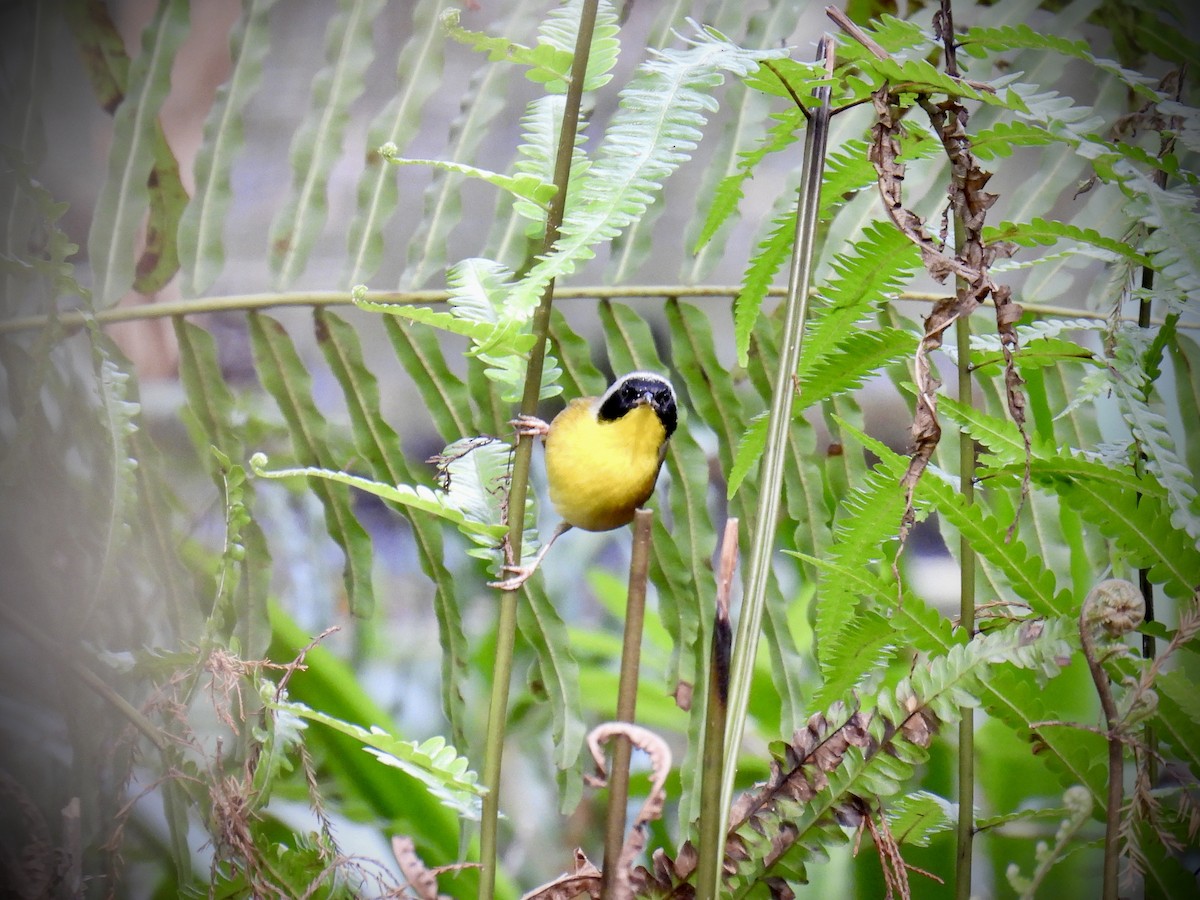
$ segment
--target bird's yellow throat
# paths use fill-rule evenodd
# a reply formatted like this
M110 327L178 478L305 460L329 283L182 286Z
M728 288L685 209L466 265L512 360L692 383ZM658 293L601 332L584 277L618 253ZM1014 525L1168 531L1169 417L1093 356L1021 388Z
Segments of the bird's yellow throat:
M579 399L573 401L555 418L546 441L546 463L551 500L564 521L584 530L605 531L631 522L635 511L651 496L661 463L666 431L657 414L648 405L639 406L614 421L601 421L596 417L595 400Z

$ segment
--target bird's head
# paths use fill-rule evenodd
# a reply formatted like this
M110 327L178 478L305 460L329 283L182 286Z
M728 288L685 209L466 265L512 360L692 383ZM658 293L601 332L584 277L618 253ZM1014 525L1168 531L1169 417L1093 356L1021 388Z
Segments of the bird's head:
M669 381L660 375L649 372L637 371L622 376L615 381L601 398L598 409L598 418L602 421L614 421L640 406L647 406L653 409L662 423L668 439L673 433L678 424L678 412L675 392Z

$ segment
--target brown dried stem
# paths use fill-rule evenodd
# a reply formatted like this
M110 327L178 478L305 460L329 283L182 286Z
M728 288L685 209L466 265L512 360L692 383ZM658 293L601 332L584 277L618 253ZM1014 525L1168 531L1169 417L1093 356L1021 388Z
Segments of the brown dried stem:
M1095 641L1097 593L1094 589L1086 599L1080 613L1079 630L1082 650L1099 698L1107 727L1108 759L1108 788L1106 802L1106 825L1104 845L1102 900L1118 900L1119 837L1120 816L1123 800L1123 746L1118 730L1120 723L1119 711Z
M600 776L587 779L591 784L602 787L605 782L604 754L601 745L614 737L621 738L647 753L651 761L652 771L650 791L638 812L618 855L614 871L605 873L605 895L617 900L625 900L634 896L631 880L632 863L645 846L647 837L645 825L661 816L666 797L664 785L672 764L672 755L669 747L663 739L646 728L626 722L609 722L597 726L587 735L587 743Z
M886 211L894 223L920 250L926 270L939 282L954 274L959 284L954 297L937 301L925 322L925 331L914 358L917 404L912 428L913 454L902 482L906 492L906 505L900 528L901 549L914 523L913 492L941 437L936 396L940 383L932 374L928 355L941 346L945 331L957 320L967 317L989 296L995 305L997 326L1005 357L1005 380L1009 413L1020 429L1026 443L1026 469L1029 464L1029 442L1025 430L1025 401L1011 356L1018 346L1015 325L1023 310L1012 300L1010 288L995 284L987 270L996 257L1011 255L1014 247L1006 243L986 243L982 236L985 215L997 197L984 189L991 175L982 169L972 151L966 128L969 115L959 98L952 96L937 104L924 94L917 98L937 131L952 167L949 191L950 209L963 228L953 255L946 254L943 243L928 232L922 219L904 205L902 189L905 167L899 161L904 113L896 87L884 84L873 96L876 116L869 156L877 172L879 189ZM934 21L944 42L947 72L958 76L949 0L945 0ZM1022 501L1027 494L1028 470L1022 486Z
M635 515L622 654L621 658L616 715L617 721L631 723L635 721L638 678L648 576L653 510L639 508ZM607 898L615 897L615 875L620 863L625 833L626 813L629 791L629 773L632 745L628 738L619 735L613 747L606 826L601 897Z

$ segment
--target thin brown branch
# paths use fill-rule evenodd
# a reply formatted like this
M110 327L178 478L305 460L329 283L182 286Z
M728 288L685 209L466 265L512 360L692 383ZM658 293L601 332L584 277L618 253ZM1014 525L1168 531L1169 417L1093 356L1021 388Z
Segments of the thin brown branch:
M629 723L635 722L638 680L648 578L653 510L639 509L635 514L624 631L615 719ZM627 737L617 736L613 749L607 809L601 897L616 897L617 870L621 863L621 855L624 842L632 744Z
M651 730L627 722L608 722L595 727L587 736L587 744L597 767L598 777L589 776L587 780L594 786L603 786L607 781L601 745L615 737L626 740L633 746L644 751L650 759L652 770L650 789L630 828L615 864L615 871L605 876L606 894L616 900L627 900L634 896L630 879L632 863L645 846L647 835L645 826L662 815L666 797L665 782L672 765L672 754L666 742Z
M1086 598L1080 613L1079 628L1081 648L1098 695L1107 727L1108 761L1108 787L1106 805L1103 874L1103 900L1118 900L1119 836L1121 810L1123 799L1123 746L1118 731L1120 719L1119 712L1110 684L1096 645L1095 637L1098 621L1099 592L1094 588Z
M827 16L850 37L859 43L878 59L883 60L890 57L886 50L862 31L840 8L833 6L826 6L825 11Z
M812 115L792 86L784 77L777 67L773 64L771 60L763 60L762 65L774 74L786 90L793 101L800 110L807 120L811 121Z

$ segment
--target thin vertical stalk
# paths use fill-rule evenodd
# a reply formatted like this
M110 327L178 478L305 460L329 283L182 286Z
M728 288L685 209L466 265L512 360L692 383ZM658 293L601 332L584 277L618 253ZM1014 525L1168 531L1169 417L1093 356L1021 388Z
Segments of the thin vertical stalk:
M493 677L488 717L483 782L487 792L484 796L481 827L481 900L492 900L495 889L502 759L516 630L518 590L508 590L500 595ZM557 190L549 206L542 252L549 252L558 239L564 214L572 159L578 125L584 82L596 19L598 0L584 0L555 161L554 183ZM516 447L508 507L509 519L507 550L511 564L519 564L525 524L524 517L533 442L533 437L520 436ZM539 399L555 283L552 279L547 285L533 319L534 345L531 350L520 409L522 414L534 415Z
M616 720L632 724L635 720L641 644L643 631L653 517L653 510L639 509L635 514L626 611L616 711ZM614 743L608 781L609 791L602 876L601 898L612 898L625 837L632 746L628 736L618 735Z
M1138 584L1145 606L1144 623L1155 622L1154 590L1150 581L1148 568L1142 568L1138 574ZM1155 783L1157 774L1156 755L1156 741L1152 725L1148 721L1144 728L1144 738L1147 748L1146 760L1147 772L1151 785ZM1138 320L1138 327L1144 329L1151 328L1151 312L1152 300L1145 296L1139 301ZM1147 660L1153 660L1156 655L1156 639L1150 634L1142 633L1142 657ZM1142 287L1147 293L1153 289L1154 281L1154 270L1147 266L1142 273ZM1146 460L1145 452L1139 448L1135 458L1135 471L1139 476L1144 473ZM1156 172L1155 179L1161 187L1165 187L1166 173Z
M730 619L730 598L738 554L738 518L731 518L726 521L720 556L714 625L710 654L701 783L701 803L699 825L698 869L696 888L696 900L716 900L720 893L722 866L721 838L724 821L721 809L721 766L725 745L729 683L730 654L732 639Z
M963 706L958 730L958 797L959 809L957 831L955 894L956 900L969 900L971 889L974 827L973 810L975 784L974 761L974 726L973 709ZM969 637L975 628L975 607L976 557L966 535L960 535L960 626ZM973 386L970 365L970 318L963 316L955 322L958 365L958 384L959 402L968 406L973 405ZM974 482L976 459L974 439L962 432L959 442L960 491L967 505L974 502Z
M1097 622L1102 620L1105 596L1103 588L1099 586L1089 593L1082 606L1079 623L1081 648L1099 697L1107 728L1106 738L1108 750L1108 779L1106 803L1102 896L1103 900L1117 900L1120 850L1120 814L1123 801L1123 777L1124 761L1121 737L1117 730L1120 724L1120 714L1096 645L1095 636Z
M765 449L758 488L759 503L752 534L743 607L737 631L732 659L727 736L722 768L721 817L717 857L722 856L738 756L746 722L750 690L772 562L784 467L787 457L787 437L796 390L794 378L799 360L808 306L820 189L825 163L831 112L829 87L816 90L817 106L810 112L804 150L793 254L791 259L779 364L775 377ZM817 57L831 77L834 65L834 41L825 34L818 44Z
M1147 782L1152 790L1158 781L1157 738L1152 722L1149 718L1144 724L1142 737L1145 747L1144 765ZM1154 591L1148 568L1140 568L1138 572L1138 587L1144 603L1144 623L1155 622ZM1137 327L1148 330L1151 326L1152 299L1144 295L1139 302ZM1144 660L1154 660L1157 652L1156 640L1152 634L1142 633L1141 654ZM1138 476L1144 475L1147 458L1144 449L1137 446L1134 457L1134 469ZM1154 270L1148 266L1142 270L1141 286L1147 294L1154 288ZM1146 878L1145 887L1146 900L1156 900L1163 896L1156 882ZM1166 187L1166 173L1159 171L1154 174L1154 181L1161 187ZM1113 763L1114 752L1110 737L1110 771ZM1112 787L1110 783L1109 802L1112 803ZM1107 876L1109 863L1106 856L1105 873ZM1140 494L1134 501L1140 504ZM1123 772L1123 761L1119 771ZM1109 849L1106 841L1106 854Z

